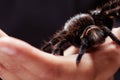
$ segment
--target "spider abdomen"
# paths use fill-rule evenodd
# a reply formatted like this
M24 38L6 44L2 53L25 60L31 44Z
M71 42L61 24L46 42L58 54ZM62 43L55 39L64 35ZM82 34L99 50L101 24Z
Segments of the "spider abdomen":
M77 30L78 31L82 30L82 31L89 25L93 25L94 23L95 25L94 20L90 14L84 13L80 13L82 14L78 14L73 17L65 23L64 28L65 31L72 31L73 32Z
M81 42L80 37L82 34L84 30L87 26L94 25L94 23L95 25L94 20L90 14L85 13L81 13L81 14L76 15L66 22L63 30L67 32L68 36L67 35L68 38L67 39L70 43L71 44L77 47L80 47L81 44L79 43Z

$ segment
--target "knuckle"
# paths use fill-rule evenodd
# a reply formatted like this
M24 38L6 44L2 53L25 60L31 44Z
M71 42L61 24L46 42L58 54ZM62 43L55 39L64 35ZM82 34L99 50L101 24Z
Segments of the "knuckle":
M5 74L4 67L0 62L0 77L1 77Z
M109 51L113 51L112 52L116 50L116 45L115 44L111 44L107 47L109 47Z
M19 66L14 64L15 63L5 63L4 65L5 69L13 73L17 73L20 69L20 67Z

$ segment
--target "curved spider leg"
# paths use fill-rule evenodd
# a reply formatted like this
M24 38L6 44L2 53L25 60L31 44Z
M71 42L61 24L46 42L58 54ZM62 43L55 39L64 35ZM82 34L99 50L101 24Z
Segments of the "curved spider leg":
M112 33L110 29L104 26L103 29L105 33L109 36L110 36L110 38L114 41L120 46L120 40Z
M48 52L52 52L49 50L52 50L52 46L53 46L60 41L59 40L56 36L56 38L54 38L47 43L46 45L41 48L41 50Z
M63 55L65 48L66 50L69 45L67 43L69 42L66 40L67 39L63 40L57 44L56 44L55 48L56 47L52 52L52 54L54 54L55 56L55 54L59 55ZM65 46L67 45L67 47L63 47ZM66 45L65 44L66 42Z
M65 31L60 31L62 32L58 32L58 34L53 37L46 45L41 48L41 50L48 52L52 52L53 48L53 46L60 42L63 37L66 33Z
M110 17L111 15L111 18L118 17L120 17L120 0L110 0L109 2L103 5L102 10L101 12Z
M85 52L86 52L87 46L84 39L82 39L81 44L79 51L79 53L76 60L76 64L79 64L82 57Z

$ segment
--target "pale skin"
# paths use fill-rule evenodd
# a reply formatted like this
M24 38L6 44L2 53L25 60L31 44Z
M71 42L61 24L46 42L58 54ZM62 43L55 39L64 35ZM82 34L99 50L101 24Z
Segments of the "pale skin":
M115 43L108 37L104 43L94 50L86 52L83 56L79 65L76 65L76 59L78 50L79 49L72 46L64 52L65 56L55 56L42 51L32 46L25 42L18 39L7 36L4 32L0 31L0 73L0 77L4 80L113 80L113 76L120 66L120 47ZM117 28L112 31L120 40L120 28Z

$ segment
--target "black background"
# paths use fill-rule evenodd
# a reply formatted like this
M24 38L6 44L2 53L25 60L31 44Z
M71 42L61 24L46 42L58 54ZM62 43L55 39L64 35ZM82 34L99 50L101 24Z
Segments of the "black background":
M64 26L64 24L70 17L75 15L76 14L81 12L85 12L91 9L94 9L96 5L99 5L96 3L102 3L102 0L98 1L99 0L1 0L0 3L0 28L4 30L5 32L11 36L13 36L28 42L29 43L36 47L40 47L40 43L41 44L43 40L48 40L48 36L50 37L51 35L55 33L55 31L61 28L61 26ZM105 0L104 1L105 3Z
M0 0L0 28L4 30L8 35L21 39L29 43L34 46L39 48L41 44L44 40L48 40L50 36L56 32L56 30L60 29L64 24L67 20L68 19L72 16L73 16L78 13L82 12L86 12L91 9L95 9L95 7L102 4L108 0ZM116 80L120 80L119 77L119 71L116 76ZM115 25L117 24L118 26L118 23L115 23Z

